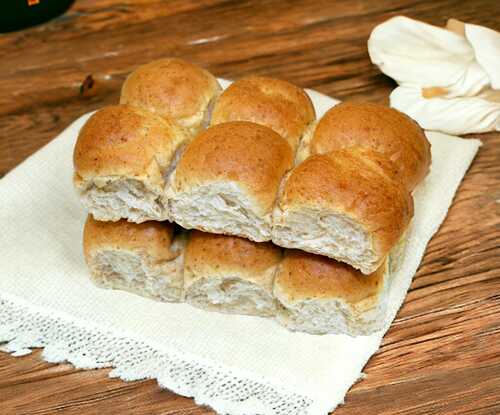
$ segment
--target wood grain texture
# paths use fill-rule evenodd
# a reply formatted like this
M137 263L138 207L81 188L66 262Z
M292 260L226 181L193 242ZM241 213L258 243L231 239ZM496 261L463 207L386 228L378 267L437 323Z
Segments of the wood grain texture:
M121 0L80 0L65 16L35 28L0 36L0 175L5 174L56 135L81 114L117 101L120 85L126 75L138 64L163 56L179 56L203 65L218 76L234 79L250 73L279 77L342 99L385 102L394 83L370 64L365 42L374 26L398 13L442 26L450 16L500 30L499 5L495 0L464 1L460 0L303 1ZM445 222L430 244L405 303L380 349L366 367L367 378L355 385L336 414L499 414L500 408L500 134L481 135L484 144L463 183ZM68 365L53 365L42 362L38 352L18 359L0 352L0 414L109 414L126 413L156 415L213 413L208 409L197 406L193 401L159 389L154 381L124 383L107 377L107 370L79 371ZM90 73L95 81L92 88L80 92L81 83Z

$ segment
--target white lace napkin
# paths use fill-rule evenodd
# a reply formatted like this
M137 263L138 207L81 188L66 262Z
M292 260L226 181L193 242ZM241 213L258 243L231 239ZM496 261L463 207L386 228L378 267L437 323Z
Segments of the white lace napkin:
M416 120L423 128L453 134L461 134L494 131L500 131L500 33L488 28L472 24L463 23L453 19L449 20L445 29L398 15L375 27L368 41L368 50L372 61L382 72L395 80L400 85L392 93L390 97L391 106L406 113Z
M98 289L90 282L82 254L81 239L85 215L72 188L72 150L78 131L89 115L85 115L75 122L49 144L0 180L0 342L5 341L4 350L20 355L30 352L29 347L44 347L44 358L52 362L68 361L80 368L115 367L110 376L118 376L125 380L156 378L160 385L182 395L193 396L199 404L208 404L220 413L237 414L313 415L326 414L342 402L347 391L359 378L366 362L378 349L383 335L400 307L429 240L443 221L457 188L480 145L479 141L431 133L433 163L430 175L416 193L415 216L402 266L394 278L390 291L390 311L385 330L370 336L353 338L341 335L316 336L290 332L270 320L255 317L219 314L202 311L183 304L159 303L123 292ZM331 98L309 91L319 115L336 103Z

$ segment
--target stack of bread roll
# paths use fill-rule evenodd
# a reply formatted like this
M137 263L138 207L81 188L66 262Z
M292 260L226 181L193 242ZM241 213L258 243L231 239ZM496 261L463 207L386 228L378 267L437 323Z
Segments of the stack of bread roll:
M102 287L125 290L161 301L182 301L207 310L272 317L289 329L316 334L337 333L364 335L380 329L384 322L388 288L391 282L388 259L399 247L413 215L412 191L430 170L430 146L422 130L413 120L393 109L366 103L342 103L329 110L318 122L309 96L301 89L285 81L263 77L250 77L238 80L223 91L215 77L202 68L178 59L162 59L137 68L123 84L119 105L106 107L93 114L81 130L74 151L74 183L82 202L90 214L84 228L84 251L93 281Z

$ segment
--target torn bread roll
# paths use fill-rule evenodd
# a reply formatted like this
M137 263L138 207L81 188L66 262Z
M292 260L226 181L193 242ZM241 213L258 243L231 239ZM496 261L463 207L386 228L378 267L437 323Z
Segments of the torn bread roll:
M279 303L278 313L276 319L289 330L305 332L313 334L347 334L352 336L367 335L381 329L385 321L388 289L390 281L385 261L376 271L368 275L364 275L348 265L325 257L290 249L286 254L275 276L274 294Z
M90 271L92 281L100 287L123 290L161 301L175 302L182 300L183 286L183 250L185 243L185 237L182 233L174 237L174 225L164 222L147 222L140 224L129 223L125 221L111 222L96 221L89 215L85 224L83 237L84 255Z
M177 58L164 58L149 63L139 67L128 76L122 87L120 100L120 104L128 104L143 108L162 117L172 120L187 130L190 135L195 135L208 126L211 113L215 100L220 94L221 88L216 78L207 71L193 64Z
M170 178L166 193L169 202L171 219L186 229L196 229L208 232L240 236L259 242L271 240L271 221L272 211L282 177L293 165L293 152L286 140L269 128L253 123L240 121L220 124L210 127L199 135L188 145Z
M311 100L304 90L286 81L266 77L252 76L233 82L222 94L217 100L212 114L211 125L234 121L247 121L266 126L272 129L286 139L295 153L301 139L311 133L313 123L315 119L315 111Z
M291 172L282 186L279 198L273 213L272 239L275 244L288 248L295 248L336 259L351 265L365 274L370 274L380 267L389 252L405 231L413 215L413 198L398 177L394 163L376 151L354 147L349 149L314 155L308 158Z
M423 131L417 123L406 115L394 109L371 103L360 103L346 102L337 105L329 110L319 121L309 143L308 150L300 155L301 160L312 154L323 154L331 151L351 148L356 146L378 151L393 161L402 180L410 191L426 176L429 170L431 160L430 145Z
M171 122L143 109L127 105L108 106L94 113L80 131L74 150L74 183L83 204L96 220L115 221L124 218L137 223L149 220L164 220L168 215L166 202L163 198L166 177L173 167L178 150L187 142L188 138L183 129Z
M205 233L198 231L191 231L185 253L184 279L185 283L185 297L187 302L197 307L221 312L265 316L273 316L276 311L276 303L272 294L274 274L281 259L281 249L270 243L256 243L243 238Z

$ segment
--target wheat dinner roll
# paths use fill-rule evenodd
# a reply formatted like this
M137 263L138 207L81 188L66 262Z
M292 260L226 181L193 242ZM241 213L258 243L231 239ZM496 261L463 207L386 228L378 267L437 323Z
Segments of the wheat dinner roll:
M270 240L271 226L271 213L282 177L292 167L293 155L291 148L286 140L270 129L250 122L228 122L211 127L200 134L188 145L170 179L166 194L169 201L171 219L185 228L245 237L258 242Z
M405 231L413 215L413 199L402 183L395 179L393 164L379 153L372 150L353 147L349 149L314 155L308 158L291 172L284 184L273 214L272 241L278 245L289 248L295 248L329 257L347 263L366 274L372 273L380 266L391 249Z
M337 105L328 111L317 124L309 145L309 154L323 154L334 150L345 149L355 146L359 146L375 150L383 154L395 163L402 180L410 191L425 177L429 170L431 160L430 145L423 131L416 122L406 115L394 109L371 103L361 103L345 102Z
M174 237L174 228L172 224L152 221L139 224L131 223L123 220L116 222L108 222L96 221L89 215L85 224L83 237L84 255L90 271L92 281L100 287L124 290L161 301L178 301L182 300L183 278L183 247L185 243L182 235Z
M139 67L127 77L122 87L120 103L138 106L163 117L169 118L188 130L192 136L208 125L211 110L216 98L221 93L221 88L215 77L205 70L193 64L177 58L164 58L149 63Z
M223 312L264 316L274 315L276 311L276 303L272 294L274 274L281 259L281 250L277 247L270 243L257 243L243 238L192 231L186 248L184 273L186 302L201 308Z
M228 87L217 100L212 114L211 125L232 121L248 121L269 127L286 139L295 152L302 137L312 131L311 127L315 118L315 111L309 96L300 88L286 81L265 77L253 76L236 81Z
M387 291L389 279L385 262L376 271L369 275L364 275L346 264L321 256L295 250L287 252L276 274L274 285L274 294L280 305L277 320L290 330L307 332L313 334L347 334L353 336L370 334L382 328L384 323L387 305Z
M163 220L167 215L165 202L162 198L165 184L165 176L175 158L176 152L188 139L182 128L171 122L143 109L126 105L117 105L103 108L92 115L80 131L74 150L74 183L80 195L83 204L96 219L114 221L124 218L134 222L142 222L146 220Z

